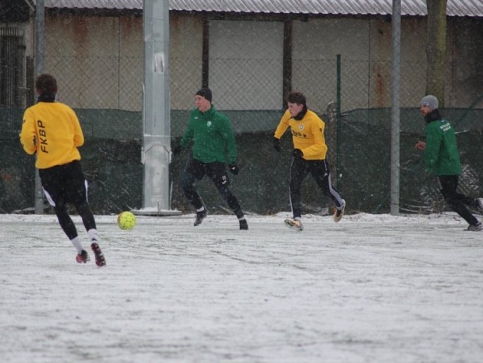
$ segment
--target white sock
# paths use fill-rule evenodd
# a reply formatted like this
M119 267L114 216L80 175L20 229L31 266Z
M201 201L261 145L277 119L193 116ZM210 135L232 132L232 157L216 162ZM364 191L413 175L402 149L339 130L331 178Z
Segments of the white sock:
M89 238L91 241L94 240L98 241L98 233L96 229L91 229L87 231Z
M197 212L201 212L206 208L202 207L201 208L196 210Z
M74 246L77 250L79 254L82 252L83 248L80 240L78 236L71 240L71 241Z

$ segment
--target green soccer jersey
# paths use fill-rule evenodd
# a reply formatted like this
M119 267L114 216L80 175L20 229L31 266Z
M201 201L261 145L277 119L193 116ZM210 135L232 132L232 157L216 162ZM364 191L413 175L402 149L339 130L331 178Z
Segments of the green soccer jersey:
M229 164L235 163L237 158L237 150L234 136L230 122L227 116L217 111L213 105L208 111L203 113L196 109L192 110L190 116L187 128L181 141L181 146L186 149L193 141L193 158L205 163L218 162L225 162Z
M453 128L449 122L443 119L429 122L426 127L426 138L425 163L426 171L433 172L436 176L445 175L457 175L461 174L461 166L455 133Z

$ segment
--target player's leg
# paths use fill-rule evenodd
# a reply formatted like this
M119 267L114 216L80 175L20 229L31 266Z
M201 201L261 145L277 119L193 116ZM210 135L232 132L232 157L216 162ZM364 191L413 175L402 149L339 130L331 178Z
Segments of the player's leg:
M84 176L81 165L79 161L73 161L65 166L66 168L66 188L67 200L73 204L82 220L89 237L92 251L94 253L97 266L102 266L106 265L105 257L99 245L99 239L94 216L88 203L88 183Z
M346 205L345 201L340 194L332 184L329 166L326 160L320 160L315 161L310 161L310 171L312 176L316 182L322 192L327 196L334 202L336 207L334 213L334 221L339 222L342 217L343 217Z
M447 175L443 176L437 176L440 182L441 188L441 192L445 200L455 212L463 218L469 225L468 230L482 230L482 224L477 219L466 207L456 192L458 184L459 176L457 175Z
M83 222L83 224L89 236L90 240L98 240L98 235L96 225L95 218L88 203L88 184L83 173L80 162L76 161L66 165L66 187L67 201L72 203L76 209Z
M455 198L465 205L477 210L481 213L483 213L483 198L476 198L470 197L466 195L456 191L454 195ZM457 186L459 183L459 177L458 179Z
M285 220L285 225L291 228L301 231L303 230L303 227L301 219L301 215L302 211L301 206L301 189L302 183L306 176L308 172L307 165L307 161L298 158L294 158L291 165L290 177L289 194L290 203L292 212L293 218L289 218Z
M200 196L196 190L194 184L197 180L201 180L205 173L205 164L195 159L190 158L183 172L180 183L184 193L188 201L195 209L197 214L195 219L194 226L201 224L203 220L207 215L207 211Z
M307 165L307 161L300 159L293 159L291 166L290 176L289 195L292 212L294 218L301 218L301 189L302 183L306 176L308 172Z
M477 208L479 212L483 214L483 198L476 198L474 203L475 203L476 210Z
M39 169L39 173L44 193L50 205L53 207L59 223L64 232L76 249L78 253L76 257L77 262L87 262L89 259L87 252L83 248L82 244L78 236L76 227L68 213L65 199L64 180L64 166L57 166L46 169Z
M229 207L238 218L239 224L241 230L248 230L248 225L244 213L237 198L232 194L230 187L230 181L224 163L211 163L207 165L207 173L208 177L212 180L215 186L226 202Z

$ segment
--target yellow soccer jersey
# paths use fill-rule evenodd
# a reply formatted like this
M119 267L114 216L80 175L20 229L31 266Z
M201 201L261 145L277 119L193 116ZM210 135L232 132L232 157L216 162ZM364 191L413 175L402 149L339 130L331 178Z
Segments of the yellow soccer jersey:
M303 158L306 160L323 160L326 158L327 150L324 133L325 129L325 123L319 118L315 112L308 110L302 120L295 120L287 109L282 117L273 137L280 139L283 135L289 126L290 127L293 141L294 149L300 149L303 153Z
M20 141L25 151L29 154L37 153L36 167L39 169L44 169L59 165L63 165L73 161L82 159L77 148L84 144L84 136L78 119L74 111L68 106L59 102L40 102L35 105L28 108L24 113L22 129L20 135Z

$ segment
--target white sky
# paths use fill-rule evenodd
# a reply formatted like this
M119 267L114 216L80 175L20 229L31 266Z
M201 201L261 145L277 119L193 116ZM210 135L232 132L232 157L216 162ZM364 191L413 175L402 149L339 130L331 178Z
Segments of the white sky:
M235 216L210 216L198 227L193 227L194 214L172 217L138 217L138 225L131 231L121 231L115 223L116 216L97 216L100 243L107 260L107 267L96 268L92 254L90 264L80 265L75 262L76 251L63 234L54 216L0 215L0 361L9 363L138 362L239 362L410 363L483 362L483 232L465 232L466 223L452 214L424 216L400 216L359 214L345 217L338 225L328 216L304 216L305 231L300 233L285 228L282 221L288 214L282 213L275 216L248 216L250 230L240 232ZM88 241L77 215L75 219L81 238Z

